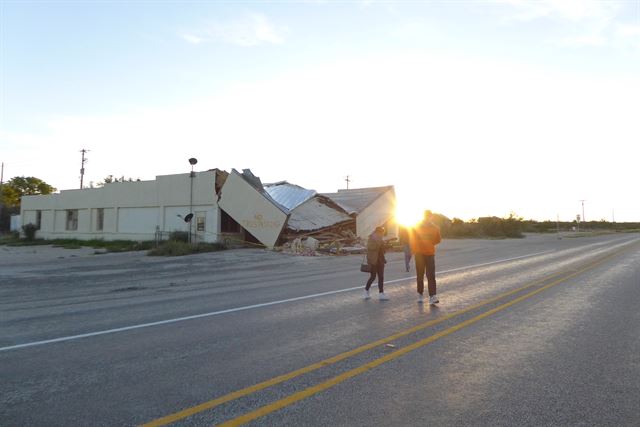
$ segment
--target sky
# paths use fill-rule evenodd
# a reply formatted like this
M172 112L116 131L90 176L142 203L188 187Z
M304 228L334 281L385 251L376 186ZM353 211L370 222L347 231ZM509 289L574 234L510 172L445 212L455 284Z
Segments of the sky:
M588 220L640 221L640 119L640 1L559 0L431 1L58 1L0 0L0 161L4 163L4 181L16 176L36 176L60 190L80 187L81 149L87 149L84 186L101 182L109 175L150 181L158 175L190 172L189 158L198 158L195 170L249 168L266 183L284 180L320 192L333 192L348 185L352 188L394 185L402 217L407 220L427 208L452 218L505 217L512 213L526 219L572 221L579 214Z

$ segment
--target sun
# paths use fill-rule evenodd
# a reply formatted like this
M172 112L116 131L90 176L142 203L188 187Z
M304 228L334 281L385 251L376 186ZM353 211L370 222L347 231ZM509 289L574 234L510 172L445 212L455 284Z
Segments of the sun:
M422 220L423 216L424 208L415 204L402 203L400 201L396 206L395 215L395 219L398 224L405 227L412 227L418 224Z

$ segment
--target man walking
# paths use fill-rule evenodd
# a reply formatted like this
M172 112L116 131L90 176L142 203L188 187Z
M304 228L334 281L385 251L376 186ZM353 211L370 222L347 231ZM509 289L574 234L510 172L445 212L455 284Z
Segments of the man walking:
M435 246L441 242L441 236L439 227L432 222L433 213L429 210L425 210L423 221L415 227L411 235L411 244L415 259L417 281L418 303L424 303L424 277L426 273L428 285L429 303L434 304L439 303L436 289L435 266Z

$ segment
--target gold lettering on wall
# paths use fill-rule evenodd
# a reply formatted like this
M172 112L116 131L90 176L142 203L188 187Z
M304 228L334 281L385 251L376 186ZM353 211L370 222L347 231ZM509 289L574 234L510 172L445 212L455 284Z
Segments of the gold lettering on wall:
M253 220L242 220L241 225L246 229L276 229L281 228L282 224L279 221L265 220L262 214L255 214Z

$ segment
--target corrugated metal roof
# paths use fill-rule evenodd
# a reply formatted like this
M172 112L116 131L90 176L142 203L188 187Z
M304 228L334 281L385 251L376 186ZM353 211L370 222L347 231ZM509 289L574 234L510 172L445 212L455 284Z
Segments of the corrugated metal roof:
M346 189L340 190L336 193L322 193L322 195L328 197L349 213L359 213L388 191L393 190L393 186L387 186L383 187L377 187L357 189Z
M353 218L336 206L330 201L319 195L299 205L296 209L292 211L287 224L287 227L295 231L314 231L348 221L353 221Z
M291 184L285 181L269 184L264 184L265 191L277 202L289 210L292 210L309 199L316 195L316 191L303 188L297 185Z

